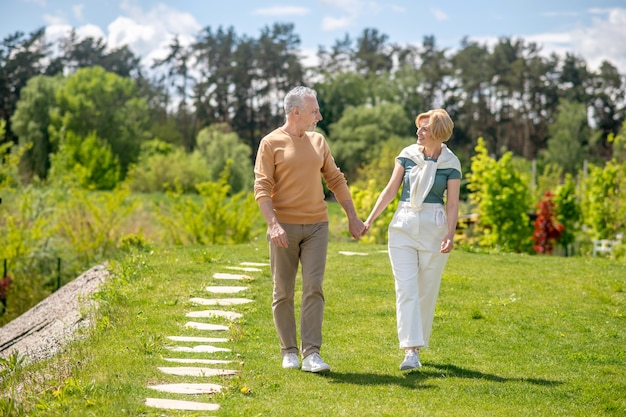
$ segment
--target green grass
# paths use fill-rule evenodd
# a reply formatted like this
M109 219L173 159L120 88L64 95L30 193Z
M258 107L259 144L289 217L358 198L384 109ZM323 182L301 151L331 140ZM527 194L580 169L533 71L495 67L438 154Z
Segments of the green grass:
M327 299L322 354L334 369L326 376L281 369L278 343L271 316L271 277L267 268L253 276L247 296L256 303L231 308L244 314L244 318L233 325L230 332L232 353L199 355L208 358L235 358L239 376L228 378L191 378L161 374L156 367L169 365L162 357L197 355L169 353L167 335L220 335L183 329L186 312L205 308L189 305L190 296L207 296L203 287L216 282L211 276L243 261L266 262L268 245L260 239L253 244L225 247L159 248L150 253L138 253L112 264L115 277L97 297L101 303L94 330L85 338L72 344L66 351L43 363L8 369L15 371L0 384L0 415L39 416L199 416L207 413L154 410L143 405L145 397L175 398L219 403L222 409L210 415L227 416L621 416L626 413L626 360L625 305L626 276L624 264L604 259L546 257L509 254L481 254L453 251L445 272L437 308L430 348L422 352L423 369L404 374L398 368L403 356L397 344L393 280L384 246L343 243L330 243L325 288ZM151 391L145 385L184 381L221 383L228 388L223 394L188 397ZM339 255L340 250L367 252L367 257ZM230 285L221 280L215 285Z

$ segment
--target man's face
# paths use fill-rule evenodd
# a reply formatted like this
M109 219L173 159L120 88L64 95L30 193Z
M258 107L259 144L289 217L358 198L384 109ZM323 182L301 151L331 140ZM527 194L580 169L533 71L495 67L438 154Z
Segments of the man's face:
M309 131L314 131L318 122L322 120L322 118L317 100L317 99L312 96L307 96L305 99L304 106L300 110L300 120L301 126L304 130Z

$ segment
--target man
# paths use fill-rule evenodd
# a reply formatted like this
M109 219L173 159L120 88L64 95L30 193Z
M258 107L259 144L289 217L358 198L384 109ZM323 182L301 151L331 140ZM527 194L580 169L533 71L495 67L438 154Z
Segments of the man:
M284 103L286 122L261 140L256 158L254 192L261 211L268 225L267 237L270 245L270 262L274 285L272 311L283 357L282 367L288 369L300 369L299 363L294 304L294 289L299 262L302 266L302 298L300 320L302 364L301 370L311 372L329 372L331 367L320 357L324 303L322 284L325 269L328 240L328 214L320 174L347 214L350 234L357 240L366 228L357 216L345 177L335 163L325 138L315 131L317 122L322 120L315 90L301 86L293 89L285 96Z

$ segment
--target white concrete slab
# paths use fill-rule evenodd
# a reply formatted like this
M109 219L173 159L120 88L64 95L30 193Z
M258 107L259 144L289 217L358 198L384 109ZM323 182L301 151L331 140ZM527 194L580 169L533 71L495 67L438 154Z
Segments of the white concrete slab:
M216 279L227 280L242 280L251 279L251 277L243 274L223 273L215 273L212 277Z
M250 262L240 262L240 265L245 266L257 267L266 266L270 266L270 264L268 263Z
M199 311L190 312L186 314L187 317L196 318L214 318L219 317L227 319L232 321L243 317L243 314L235 312L218 310L205 310Z
M227 269L240 271L247 272L261 272L262 270L258 268L254 267L240 267L231 266L227 267L224 267Z
M147 398L145 402L146 405L151 407L163 409L179 410L200 411L216 411L221 407L217 404L205 403L188 401L178 400L165 399L153 398Z
M247 290L248 288L249 287L241 286L209 286L204 289L208 292L219 294L229 294L242 292Z
M220 369L201 367L157 367L161 372L172 375L185 376L198 376L202 377L223 376L229 376L237 374L237 370Z
M212 299L208 299L195 297L190 299L190 302L201 305L216 306L220 306L239 305L253 302L254 300L242 298L232 298Z
M168 350L176 352L182 352L203 353L226 352L231 352L231 349L225 348L221 348L210 345L198 345L193 347L183 346L170 346L166 347Z
M343 251L339 251L338 253L343 255L350 256L368 256L368 253L357 252Z
M168 336L168 339L175 341L182 342L187 342L210 343L223 343L228 342L229 339L225 338L198 337L190 336Z
M176 384L169 384L151 385L147 387L161 392L165 392L179 394L208 394L219 393L223 388L223 386L217 384L199 383L180 383Z
M234 361L228 360L224 360L204 359L182 358L164 358L162 359L169 362L178 363L182 363L191 364L195 363L200 364L210 364L214 365L221 364L229 364Z
M192 328L199 330L220 331L225 331L230 330L228 326L209 323L203 323L190 321L185 324L185 327Z

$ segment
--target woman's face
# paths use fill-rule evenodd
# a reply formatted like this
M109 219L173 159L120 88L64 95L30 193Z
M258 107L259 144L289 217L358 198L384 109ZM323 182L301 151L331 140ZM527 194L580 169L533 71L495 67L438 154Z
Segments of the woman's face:
M429 117L425 117L420 120L418 129L416 133L417 135L417 143L424 146L429 145L435 144L437 142L433 138L428 126L430 119Z

